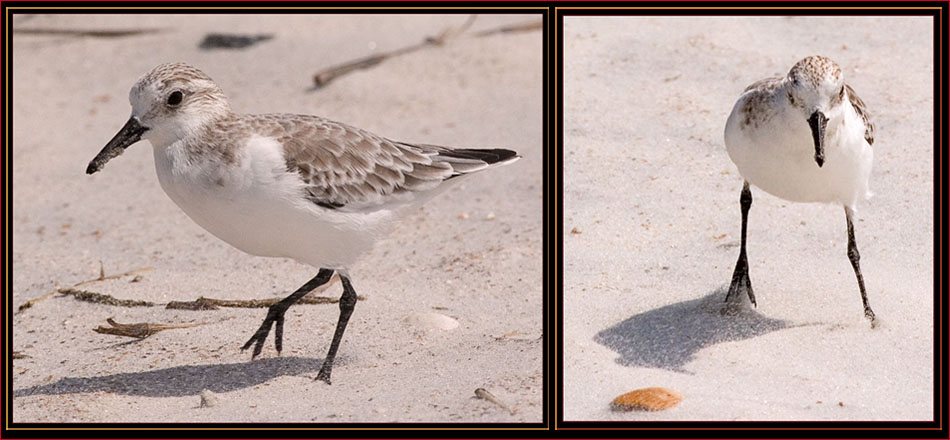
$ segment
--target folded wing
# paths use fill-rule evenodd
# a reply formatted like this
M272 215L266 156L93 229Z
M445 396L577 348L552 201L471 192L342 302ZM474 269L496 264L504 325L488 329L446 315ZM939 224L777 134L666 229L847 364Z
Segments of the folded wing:
M413 194L434 189L447 179L482 170L496 164L508 163L519 158L514 151L500 149L454 149L432 145L403 143L389 140L352 126L312 116L277 115L274 137L283 145L287 170L298 173L305 184L309 199L314 203L325 208L334 209L356 206L361 207L412 198Z

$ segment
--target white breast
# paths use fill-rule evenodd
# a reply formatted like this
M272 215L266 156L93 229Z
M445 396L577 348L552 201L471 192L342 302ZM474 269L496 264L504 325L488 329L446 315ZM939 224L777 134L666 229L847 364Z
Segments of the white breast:
M791 201L802 202L827 202L840 203L853 208L856 202L869 196L868 185L873 153L863 136L864 130L861 121L850 106L846 106L842 115L828 122L825 143L825 161L822 167L818 166L814 158L815 150L809 125L796 111L779 111L773 117L758 124L744 124L740 109L743 102L740 98L727 122L725 133L725 144L729 155L744 179L772 195Z
M157 173L161 186L172 200L191 218L210 233L244 252L259 256L292 258L315 267L346 269L363 253L370 250L375 241L389 230L393 221L393 213L387 209L368 213L344 213L322 208L307 200L298 176L287 172L280 144L271 138L255 137L236 153L236 163L224 164L211 154L197 157L188 154L183 143L179 141L165 148L153 147Z

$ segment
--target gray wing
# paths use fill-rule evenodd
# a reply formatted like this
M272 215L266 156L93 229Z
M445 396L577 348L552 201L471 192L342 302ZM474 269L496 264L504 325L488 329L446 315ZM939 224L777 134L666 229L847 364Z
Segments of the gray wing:
M845 86L849 100L856 113L861 117L865 127L865 134L864 136L869 145L873 145L874 137L874 128L873 124L870 120L870 115L867 110L865 103L859 98L853 89L849 85L845 84Z
M335 209L350 205L361 206L379 204L395 197L411 198L412 193L434 189L446 179L484 169L494 163L512 160L516 153L506 150L476 150L454 149L430 145L415 145L392 141L348 125L312 116L276 115L272 119L281 127L273 134L283 146L287 170L298 173L306 184L307 196L313 203L328 208Z
M745 126L748 125L757 126L761 123L770 119L775 112L774 106L768 105L774 97L777 89L783 81L783 77L772 77L754 82L744 90L737 104L741 106L738 108L741 124Z
M779 86L784 78L780 76L776 76L763 79L755 82L748 86L743 92L744 93L754 90L762 92L766 91L770 91L774 89Z

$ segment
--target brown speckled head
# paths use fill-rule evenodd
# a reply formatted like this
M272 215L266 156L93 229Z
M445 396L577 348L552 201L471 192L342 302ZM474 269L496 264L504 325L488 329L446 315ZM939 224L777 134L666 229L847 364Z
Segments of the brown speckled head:
M156 148L167 146L180 139L199 136L198 131L214 122L226 120L233 116L225 95L209 77L198 69L183 63L166 63L156 67L137 81L130 91L129 98L132 108L132 115L120 132L112 139L88 165L86 172L92 174L99 171L107 162L121 154L128 147L142 139L148 139Z
M143 138L159 141L184 137L180 131L192 129L202 125L210 118L227 117L230 113L230 107L225 95L215 83L206 74L194 67L184 63L167 63L158 66L139 79L131 89L129 98L133 108L132 115L149 130L143 134Z
M840 103L844 95L843 91L844 81L841 69L831 59L821 56L809 56L799 61L791 68L786 77L786 86L788 94L788 99L791 104L802 109L807 115L816 111L829 112Z
M803 59L794 65L787 75L785 84L787 100L792 107L799 109L803 118L807 123L811 131L815 148L815 160L819 168L823 165L825 157L825 146L828 124L832 120L839 120L845 114L843 110L845 106L841 105L846 94L845 85L841 69L830 59L820 56L811 56ZM838 125L832 123L832 128Z
M807 82L817 89L823 82L838 83L842 81L842 71L831 59L821 56L810 56L801 60L792 67L787 75L792 81Z

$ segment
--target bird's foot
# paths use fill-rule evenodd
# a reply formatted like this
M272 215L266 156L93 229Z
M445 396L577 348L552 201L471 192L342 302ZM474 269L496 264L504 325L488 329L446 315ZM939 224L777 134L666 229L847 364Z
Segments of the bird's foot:
M331 384L331 377L330 379L332 368L332 364L325 361L323 365L317 375L316 380L320 380L324 382L329 385Z
M282 348L282 338L285 307L280 307L279 303L269 307L267 316L261 325L251 338L242 346L241 351L245 350L254 344L254 349L252 355L252 359L256 358L261 352L264 344L272 326L276 323L275 336L275 347L279 356Z
M744 295L748 297L752 305L756 307L756 302L748 272L748 268L744 261L740 261L735 270L732 281L725 300L726 304L723 310L723 314L735 315L741 310L742 296Z
M865 309L865 316L870 322L870 324L872 329L877 327L879 323L877 320L875 315L873 311L868 307L866 308Z

